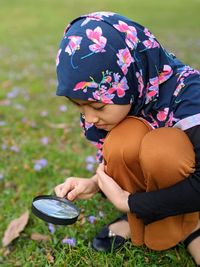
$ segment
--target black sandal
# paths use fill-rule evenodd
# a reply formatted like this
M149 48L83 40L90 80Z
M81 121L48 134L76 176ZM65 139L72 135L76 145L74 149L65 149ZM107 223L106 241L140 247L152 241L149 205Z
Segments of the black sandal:
M96 250L96 251L107 252L111 252L117 250L123 246L127 240L121 236L115 234L110 230L109 229L109 225L110 225L118 221L120 221L124 220L128 221L127 215L125 214L124 214L113 221L109 224L103 227L101 230L93 240L92 243L92 248Z
M190 243L196 238L200 236L200 228L198 229L189 235L183 242L184 246L187 248Z
M190 243L195 239L200 236L200 228L198 229L189 235L183 242L183 243L186 249ZM197 267L200 267L200 265L197 265Z

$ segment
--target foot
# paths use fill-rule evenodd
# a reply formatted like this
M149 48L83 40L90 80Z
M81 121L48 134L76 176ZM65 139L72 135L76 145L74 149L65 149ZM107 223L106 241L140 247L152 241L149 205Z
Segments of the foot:
M129 239L131 236L130 228L128 222L125 220L120 220L122 221L118 221L110 225L109 224L109 228L110 232L114 235L118 235L121 236L126 239Z
M194 260L198 266L199 264L200 266L200 236L197 237L193 240L189 244L187 248L189 252L194 259ZM196 231L198 229L200 229L200 220L197 226L192 232L192 233Z
M124 214L119 217L115 220L109 224L104 226L92 241L92 246L96 251L107 252L115 251L122 247L125 243L128 238L130 238L130 229L127 220L127 216Z

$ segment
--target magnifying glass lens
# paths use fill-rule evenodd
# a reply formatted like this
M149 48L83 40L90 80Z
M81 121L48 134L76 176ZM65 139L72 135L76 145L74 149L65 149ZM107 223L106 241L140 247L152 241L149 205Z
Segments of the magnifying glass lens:
M54 196L39 196L35 198L34 199L32 203L32 210L35 215L44 220L51 223L58 224L63 224L65 225L74 223L77 219L79 215L79 211L76 206L69 201L63 198L61 198Z

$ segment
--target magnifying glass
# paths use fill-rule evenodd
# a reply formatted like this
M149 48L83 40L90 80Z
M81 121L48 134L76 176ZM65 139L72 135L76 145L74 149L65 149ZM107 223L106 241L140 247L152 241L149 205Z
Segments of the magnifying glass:
M67 225L72 224L76 222L80 213L79 209L67 199L51 195L41 195L43 196L38 196L33 199L32 204L32 211L34 215L47 222L57 225Z

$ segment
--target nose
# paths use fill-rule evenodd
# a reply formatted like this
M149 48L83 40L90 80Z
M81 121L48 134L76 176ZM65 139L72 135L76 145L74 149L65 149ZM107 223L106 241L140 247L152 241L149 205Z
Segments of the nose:
M94 123L93 124L98 122L99 120L98 116L94 113L96 112L91 109L92 108L87 107L89 108L84 107L83 114L86 122L90 123Z
M88 113L84 113L85 120L86 122L95 124L96 123L99 121L98 117L93 114L90 114L87 112Z

